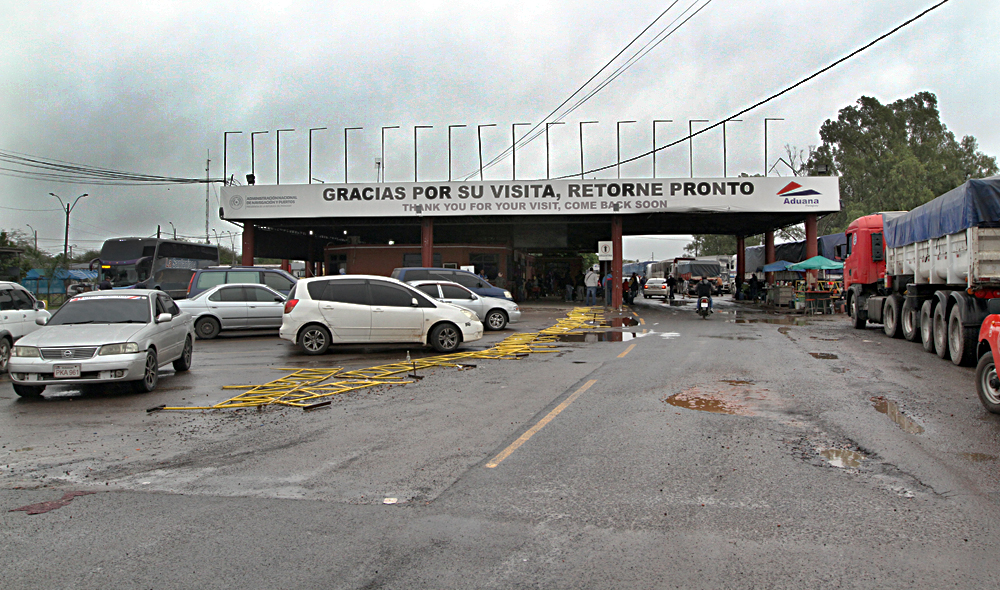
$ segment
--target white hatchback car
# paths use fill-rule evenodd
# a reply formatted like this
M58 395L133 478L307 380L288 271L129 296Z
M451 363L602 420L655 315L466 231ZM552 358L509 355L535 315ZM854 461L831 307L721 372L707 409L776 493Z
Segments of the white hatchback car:
M404 343L411 342L429 345L439 352L453 352L461 343L481 339L484 327L473 312L430 298L403 282L387 277L360 275L342 275L301 279L289 293L279 334L281 338L301 346L306 354L315 355L325 353L331 344L374 343Z
M462 285L449 281L420 280L409 282L412 286L434 298L469 310L474 312L488 330L503 330L507 324L519 321L521 312L517 304L510 300L493 297L478 295Z
M19 284L0 280L0 372L6 371L13 343L25 335L38 329L37 318L47 318L51 315L45 308L45 302L37 301L29 291Z
M172 362L175 371L187 371L191 366L194 336L193 317L179 309L169 295L161 291L132 289L125 291L98 291L81 294L70 299L57 310L43 327L20 339L14 347L9 364L9 370L15 392L22 397L39 397L48 385L132 382L138 392L150 392L157 386L159 366Z

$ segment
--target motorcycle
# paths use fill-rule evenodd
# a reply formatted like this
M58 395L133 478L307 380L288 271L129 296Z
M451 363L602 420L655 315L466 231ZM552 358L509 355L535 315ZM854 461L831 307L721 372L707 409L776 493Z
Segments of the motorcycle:
M709 298L706 296L700 296L697 301L696 310L699 315L704 319L707 319L712 312L711 308L709 306Z

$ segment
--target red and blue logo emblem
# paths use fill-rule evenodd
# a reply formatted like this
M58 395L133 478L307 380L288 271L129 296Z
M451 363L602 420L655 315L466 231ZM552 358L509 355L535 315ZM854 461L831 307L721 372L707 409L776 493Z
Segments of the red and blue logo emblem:
M795 182L791 182L778 192L776 196L787 197L797 197L815 195L822 195L818 191L811 189L803 189L802 185ZM804 190L797 190L802 189Z

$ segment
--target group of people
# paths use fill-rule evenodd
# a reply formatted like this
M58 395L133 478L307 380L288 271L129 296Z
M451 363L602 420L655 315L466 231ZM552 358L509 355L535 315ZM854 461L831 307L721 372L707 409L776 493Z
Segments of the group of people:
M596 265L587 271L584 277L584 284L586 291L584 301L584 305L597 305L598 289L602 288L604 293L605 305L610 306L611 302L613 274L609 272L602 278ZM639 277L635 272L630 276L623 279L622 288L623 304L631 305L646 282L646 277Z

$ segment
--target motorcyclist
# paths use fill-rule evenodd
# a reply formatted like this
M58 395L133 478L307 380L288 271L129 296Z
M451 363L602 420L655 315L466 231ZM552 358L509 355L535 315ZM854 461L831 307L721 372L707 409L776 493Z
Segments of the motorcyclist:
M713 287L706 277L702 277L700 281L696 285L695 289L696 295L699 299L703 296L707 297L709 310L713 310L713 301L712 297Z

